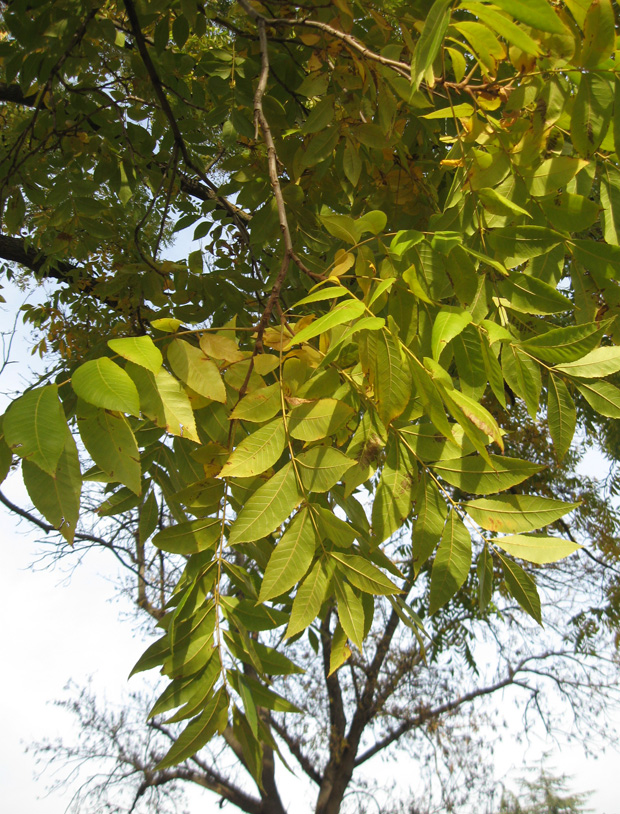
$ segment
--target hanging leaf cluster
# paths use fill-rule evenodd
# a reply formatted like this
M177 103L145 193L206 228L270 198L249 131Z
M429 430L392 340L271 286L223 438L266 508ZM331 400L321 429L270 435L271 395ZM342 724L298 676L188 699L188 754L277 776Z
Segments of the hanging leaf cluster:
M150 713L189 722L159 768L189 758L231 721L249 766L259 767L264 743L276 748L260 710L294 713L298 708L271 688L270 677L300 670L286 654L287 643L303 635L316 644L317 626L330 610L336 613L329 670L336 671L366 641L379 597L386 597L416 634L463 589L478 597L483 612L496 591L507 593L539 623L542 615L532 564L554 563L580 547L552 527L576 505L540 495L527 486L541 466L504 453L505 431L497 417L520 400L532 418L546 418L558 462L571 447L580 408L620 419L620 336L616 319L620 308L620 105L615 12L611 0L510 0L368 4L347 0L317 5L265 7L243 0L237 5L160 0L73 4L69 2L35 2L25 14L9 2L1 47L6 136L1 147L3 228L16 259L34 275L62 283L53 306L96 331L66 327L63 373L16 398L2 419L1 474L17 459L34 506L71 543L78 522L82 480L106 484L100 517L138 510L142 541L182 559L182 572L155 640L133 670L159 669L170 682ZM174 262L160 259L167 231L188 229L209 248ZM50 309L27 314L54 339ZM426 601L413 607L408 599L414 582L428 583Z

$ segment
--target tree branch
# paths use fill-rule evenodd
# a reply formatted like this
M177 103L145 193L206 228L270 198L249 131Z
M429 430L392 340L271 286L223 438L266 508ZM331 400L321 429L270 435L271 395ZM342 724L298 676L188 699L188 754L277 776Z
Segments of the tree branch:
M398 728L378 741L371 747L357 757L354 764L356 768L386 748L412 729L419 727L432 719L453 711L463 705L484 696L489 695L505 687L519 683L515 679L524 662L515 669L510 669L507 676L491 685L478 689L431 709L425 709L413 718L402 722Z
M217 194L217 189L196 164L190 155L175 115L172 109L162 82L149 53L146 41L141 28L133 0L123 0L131 28L142 60L150 79L153 90L169 123L175 143L180 151L186 166L190 168L214 194L220 203L233 218L237 226L247 239L246 225L243 219L238 217L238 208Z
M318 785L320 785L322 778L319 772L315 768L307 756L303 754L299 741L295 739L289 734L288 730L272 717L270 721L271 726L282 739L291 753L295 758L306 775Z
M47 534L60 532L57 528L39 519L30 512L18 506L11 501L0 491L0 503L2 504L13 513L23 518ZM73 539L83 542L89 542L103 547L111 551L123 566L140 578L139 571L125 561L118 552L114 544L98 536L86 533L76 531Z

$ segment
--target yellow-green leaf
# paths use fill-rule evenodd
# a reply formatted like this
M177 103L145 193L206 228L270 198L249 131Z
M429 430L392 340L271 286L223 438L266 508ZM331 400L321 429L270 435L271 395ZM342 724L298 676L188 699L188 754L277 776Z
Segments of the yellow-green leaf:
M450 514L446 523L433 564L431 576L429 613L433 614L447 603L463 584L468 575L471 563L471 539L470 534L454 510Z
M229 542L235 544L258 540L271 532L286 520L302 499L297 483L295 472L290 461L273 476L248 499L232 525Z
M108 345L111 350L124 358L149 370L154 373L157 373L161 366L163 361L162 355L159 349L153 342L150 336L145 335L136 337L126 337L109 340Z
M498 495L465 503L464 507L477 524L486 530L505 533L525 532L541 528L559 519L579 505L578 503L566 503L562 501L530 495Z
M316 532L308 509L304 508L295 517L278 542L269 560L263 579L259 596L259 602L264 602L286 592L304 577L312 561L317 543Z
M67 423L58 396L58 389L56 384L28 391L10 405L3 419L3 431L5 440L10 449L22 458L30 461L50 475L54 474L66 442Z
M96 406L110 410L129 413L138 416L140 411L140 403L137 389L127 372L107 357L87 361L75 370L71 379L72 387L76 394L85 401Z
M275 464L283 452L286 440L284 424L280 417L261 427L241 441L232 453L221 470L219 477L251 477L262 473Z
M524 535L519 534L494 538L493 543L499 546L512 556L534 563L543 564L555 562L568 556L583 546L562 538L543 535Z

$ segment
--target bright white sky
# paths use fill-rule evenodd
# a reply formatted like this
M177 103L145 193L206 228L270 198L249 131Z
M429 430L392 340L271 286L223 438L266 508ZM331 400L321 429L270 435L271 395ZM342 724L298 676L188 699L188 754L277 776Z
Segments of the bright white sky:
M0 811L10 814L63 814L71 796L45 797L46 778L34 779L34 757L23 752L28 742L60 736L71 739L71 720L67 713L54 707L53 701L63 697L63 689L69 678L82 686L90 676L99 695L113 703L120 700L127 688L127 675L144 647L141 641L133 637L131 625L118 619L123 608L115 600L114 583L119 571L109 552L92 552L69 578L60 570L28 570L40 551L34 542L36 535L25 523L19 524L0 507L4 532L2 536L3 564L0 574L0 595L3 599L5 626L2 640L4 655L0 681L3 732L0 741ZM579 747L538 742L525 753L509 732L496 754L498 779L505 782L510 773L520 774L525 765L535 765L544 751L551 755L547 767L574 777L574 791L595 790L591 805L595 814L620 814L620 754L614 751L586 761ZM15 349L13 357L22 363L6 370L0 383L0 391L4 393L18 386L29 357L25 347ZM213 795L199 793L192 796L191 813L214 814L220 810ZM3 491L17 503L28 503L19 476L2 485ZM306 814L300 808L300 788L296 781L286 783L291 814ZM137 690L141 676L132 679L131 687ZM520 725L515 718L515 734ZM11 302L5 312L11 315Z

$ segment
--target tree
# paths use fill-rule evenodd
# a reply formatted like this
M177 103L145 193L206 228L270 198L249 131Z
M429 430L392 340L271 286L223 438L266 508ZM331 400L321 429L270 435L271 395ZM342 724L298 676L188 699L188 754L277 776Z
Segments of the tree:
M520 793L516 795L510 792L504 795L500 809L500 814L581 814L592 810L584 807L591 792L572 794L567 794L567 777L556 777L542 769L536 779L532 781L522 778Z
M380 3L237 4L178 0L80 2L3 3L3 119L0 257L22 266L17 280L57 284L44 304L26 309L25 318L40 331L39 351L50 359L49 371L11 404L2 420L2 474L18 459L33 505L66 541L125 546L139 577L139 603L157 617L161 635L138 661L136 672L157 667L171 680L150 712L190 721L152 771L155 784L209 743L225 742L256 782L253 796L221 776L207 786L245 811L282 812L274 774L274 757L283 741L317 786L317 813L339 812L355 769L384 747L505 686L521 686L540 707L541 683L554 680L576 712L589 712L588 683L613 689L605 660L591 661L617 627L615 512L567 475L575 427L596 427L613 451L620 392L611 379L620 371L617 327L620 117L614 109L616 21L611 0ZM564 633L553 610L546 623L565 639L503 658L502 646L512 627L527 625L514 603L540 624L541 604L535 579L562 604L596 569L605 568L604 590L573 605L570 629ZM293 724L317 669L326 691L316 706L328 732L314 765ZM488 684L476 682L472 644L484 629L499 654L498 673ZM173 262L162 254L172 234L190 228L202 247ZM104 484L98 531L77 525L95 494L81 484ZM421 665L427 659L445 669L445 682L427 684ZM589 541L578 532L596 521L606 534ZM575 492L590 495L590 506L578 507ZM584 543L597 549L568 560ZM160 595L150 594L154 567Z

